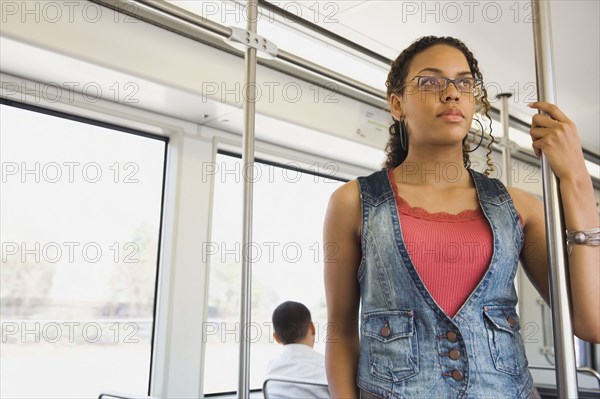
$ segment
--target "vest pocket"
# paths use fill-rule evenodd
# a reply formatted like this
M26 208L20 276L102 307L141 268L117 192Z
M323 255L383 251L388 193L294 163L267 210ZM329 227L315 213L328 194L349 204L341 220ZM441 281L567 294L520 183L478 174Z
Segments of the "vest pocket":
M371 376L390 382L396 382L416 375L419 371L418 362L418 345L414 325L414 316L411 310L398 310L366 313L363 315L362 336L367 353Z
M485 317L489 346L494 365L497 370L512 375L520 375L525 371L528 365L525 353L522 337L519 332L521 328L518 315L513 307L500 307L488 306L483 309Z

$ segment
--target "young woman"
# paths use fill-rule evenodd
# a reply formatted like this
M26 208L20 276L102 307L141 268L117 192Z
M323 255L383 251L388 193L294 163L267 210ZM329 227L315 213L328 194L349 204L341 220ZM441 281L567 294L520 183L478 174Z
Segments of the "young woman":
M490 108L477 60L461 41L447 37L424 37L412 44L394 61L386 83L388 99L393 119L384 170L352 181L335 191L329 202L324 229L324 241L329 250L325 267L329 330L325 364L332 398L380 397L385 398L530 398L537 396L527 365L521 335L513 281L519 259L535 287L548 302L547 261L543 206L537 198L470 169L466 137L476 111L487 115ZM600 342L600 258L597 243L599 225L592 184L586 169L575 125L554 105L540 101L529 106L549 114L533 116L531 132L535 153L543 151L559 180L567 231L585 231L585 241L570 248L569 267L575 334L586 341Z

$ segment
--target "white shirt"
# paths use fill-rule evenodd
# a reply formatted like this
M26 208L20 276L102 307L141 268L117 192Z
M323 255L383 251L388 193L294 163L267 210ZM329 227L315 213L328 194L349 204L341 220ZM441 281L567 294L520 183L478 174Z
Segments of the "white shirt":
M282 354L270 362L267 369L267 378L277 378L288 379L298 381L310 382L327 385L324 356L307 345L301 344L288 344L283 346ZM291 398L295 399L302 398L329 398L329 394L327 388L323 387L290 383L276 382L272 382L268 384L269 398Z

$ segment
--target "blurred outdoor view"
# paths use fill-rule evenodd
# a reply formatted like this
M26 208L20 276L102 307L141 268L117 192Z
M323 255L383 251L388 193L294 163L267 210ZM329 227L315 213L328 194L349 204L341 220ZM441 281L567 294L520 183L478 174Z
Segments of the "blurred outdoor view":
M129 392L142 395L147 393L149 379L163 175L166 142L6 105L0 105L2 182L0 209L0 229L2 248L0 299L1 339L0 362L0 397L5 398L91 398L106 390Z
M322 227L329 197L343 183L326 177L336 175L335 164L313 165L301 172L297 163L290 162L280 167L258 162L254 168L253 231L250 258L252 262L252 308L251 323L246 330L250 346L250 389L262 388L268 362L279 354L281 347L274 340L271 319L273 310L281 303L288 300L304 303L310 309L317 332L315 349L324 354L326 329L326 307L323 278L323 258ZM241 181L245 176L241 159L219 153L216 157L211 239L204 250L210 263L210 277L207 321L204 328L206 345L205 360L204 393L237 391L240 333L240 289L241 285L243 186Z

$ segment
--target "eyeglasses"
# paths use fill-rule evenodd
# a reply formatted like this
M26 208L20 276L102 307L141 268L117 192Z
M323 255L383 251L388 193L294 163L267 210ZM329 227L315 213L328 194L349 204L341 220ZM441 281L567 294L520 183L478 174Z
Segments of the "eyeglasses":
M408 81L407 83L417 79L417 83L416 86L419 91L440 92L447 89L450 83L453 83L457 90L463 93L475 94L478 95L481 89L482 80L468 77L460 77L453 79L440 76L433 76L417 75Z

